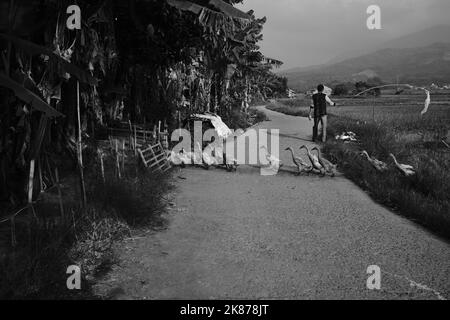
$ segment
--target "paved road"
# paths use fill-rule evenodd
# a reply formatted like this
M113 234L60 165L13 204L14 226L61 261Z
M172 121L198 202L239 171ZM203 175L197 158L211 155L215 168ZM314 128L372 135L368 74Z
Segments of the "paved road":
M98 294L119 299L207 299L211 298L238 299L450 299L450 245L420 227L377 204L355 185L343 177L323 178L312 176L297 176L284 172L272 177L259 176L259 170L249 167L240 167L237 173L230 173L217 169L207 171L193 168L185 169L176 175L177 187L174 197L174 205L166 216L169 225L166 230L148 233L142 237L124 242L118 250L122 261L95 287ZM281 151L288 145L298 146L310 139L311 124L307 119L288 116L266 110L271 121L262 123L257 127L281 129ZM381 268L381 290L367 290L367 267L376 264ZM288 153L282 153L281 160L289 165ZM180 174L187 179L183 180L177 178Z

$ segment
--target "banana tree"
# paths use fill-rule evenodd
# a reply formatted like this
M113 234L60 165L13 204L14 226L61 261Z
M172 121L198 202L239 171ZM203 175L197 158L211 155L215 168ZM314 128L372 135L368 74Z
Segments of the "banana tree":
M237 9L231 4L221 0L193 1L167 0L168 4L182 11L189 12L197 16L198 22L204 29L201 57L205 64L204 85L206 100L205 110L210 111L212 102L214 111L220 103L222 88L229 65L233 62L228 57L236 44L241 45L242 41L235 40L236 33L253 20L252 16ZM214 91L214 97L211 98L212 91Z
M1 195L14 204L23 197L23 193L13 191L21 188L13 187L24 183L22 179L11 179L12 174L18 176L26 170L27 162L32 159L40 159L41 147L46 136L52 118L63 117L63 112L56 110L56 101L61 100L61 93L55 92L61 87L54 87L59 82L64 81L62 77L71 75L81 82L91 86L98 85L97 79L89 72L69 61L73 51L73 46L67 48L53 47L49 42L52 38L52 33L49 28L48 22L56 19L58 10L51 1L31 1L27 3L11 0L5 11L1 11L2 21L0 28L1 64L0 69L0 87L5 99L1 99L2 109L1 120L0 149L5 151L0 157L0 167ZM47 79L56 79L56 81L47 81ZM5 172L4 168L11 168Z

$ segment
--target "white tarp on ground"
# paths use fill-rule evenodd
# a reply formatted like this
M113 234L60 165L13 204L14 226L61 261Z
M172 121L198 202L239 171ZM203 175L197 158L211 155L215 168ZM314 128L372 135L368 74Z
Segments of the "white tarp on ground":
M225 139L229 137L229 136L233 134L232 132L229 128L222 120L220 116L211 114L195 114L192 116L201 119L210 120L217 132L219 137Z

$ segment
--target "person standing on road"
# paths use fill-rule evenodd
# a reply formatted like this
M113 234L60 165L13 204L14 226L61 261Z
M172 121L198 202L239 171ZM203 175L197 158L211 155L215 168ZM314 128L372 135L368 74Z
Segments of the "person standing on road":
M327 103L333 106L337 106L324 92L324 87L321 83L317 88L317 93L314 93L312 97L312 103L310 107L309 120L311 120L312 115L314 116L313 137L313 141L315 142L317 138L318 134L318 126L320 121L322 128L322 142L326 142L327 118Z

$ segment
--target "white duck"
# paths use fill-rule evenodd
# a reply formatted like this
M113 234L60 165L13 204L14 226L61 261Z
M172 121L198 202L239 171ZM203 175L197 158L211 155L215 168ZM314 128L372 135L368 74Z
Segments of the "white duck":
M415 174L414 167L410 165L402 164L398 163L398 162L395 156L391 153L390 156L393 160L397 168L403 175L407 177L411 176Z
M429 90L425 90L427 97L425 101L424 109L421 112L422 117L428 110L429 106L431 102L430 92Z
M187 152L183 149L182 148L180 152L178 155L179 160L180 160L183 167L186 165L188 165L192 164L192 159L193 155L192 152Z
M199 142L197 141L196 145L198 150L194 150L193 155L193 161L194 165L204 165L203 156L203 150ZM206 169L210 168L207 165L206 164Z
M208 166L215 166L219 165L219 162L217 158L213 156L212 157L213 150L212 152L213 148L209 145L203 150L202 154L203 162ZM199 148L201 148L199 143L197 142Z
M356 136L356 134L352 132L345 132L340 135L338 135L334 138L337 140L341 140L345 142L349 142L350 141L352 142L357 141Z
M380 172L383 172L387 170L388 168L387 164L386 163L375 158L370 157L367 151L363 150L360 155L364 155L372 166L375 169Z
M231 172L232 171L237 171L238 163L236 159L229 156L224 152L223 151L223 156L224 162L223 162L227 170L227 171Z
M179 165L184 168L186 165L190 165L192 162L192 152L186 152L182 149L177 153L173 151L169 151L168 154L168 159L172 164L177 166Z
M265 150L265 155L266 159L269 163L268 167L271 168L275 168L277 169L281 167L282 165L280 159L270 154L267 149L266 146L262 146L259 148Z
M309 172L310 170L311 172L312 166L307 164L302 158L295 155L293 149L290 147L289 147L284 150L286 151L290 151L294 164L297 166L297 171L298 169L297 175L298 175L305 169L303 168L308 168Z
M318 159L315 155L311 153L309 149L306 145L302 145L300 148L300 150L302 149L306 149L307 155L312 165L313 169L320 171L321 175L325 175L325 171L323 167L320 163Z
M337 166L326 159L322 157L321 151L320 151L318 147L315 147L311 149L311 151L316 150L317 152L318 162L319 160L320 165L324 168L326 173L329 173L333 178L336 174L336 170Z

